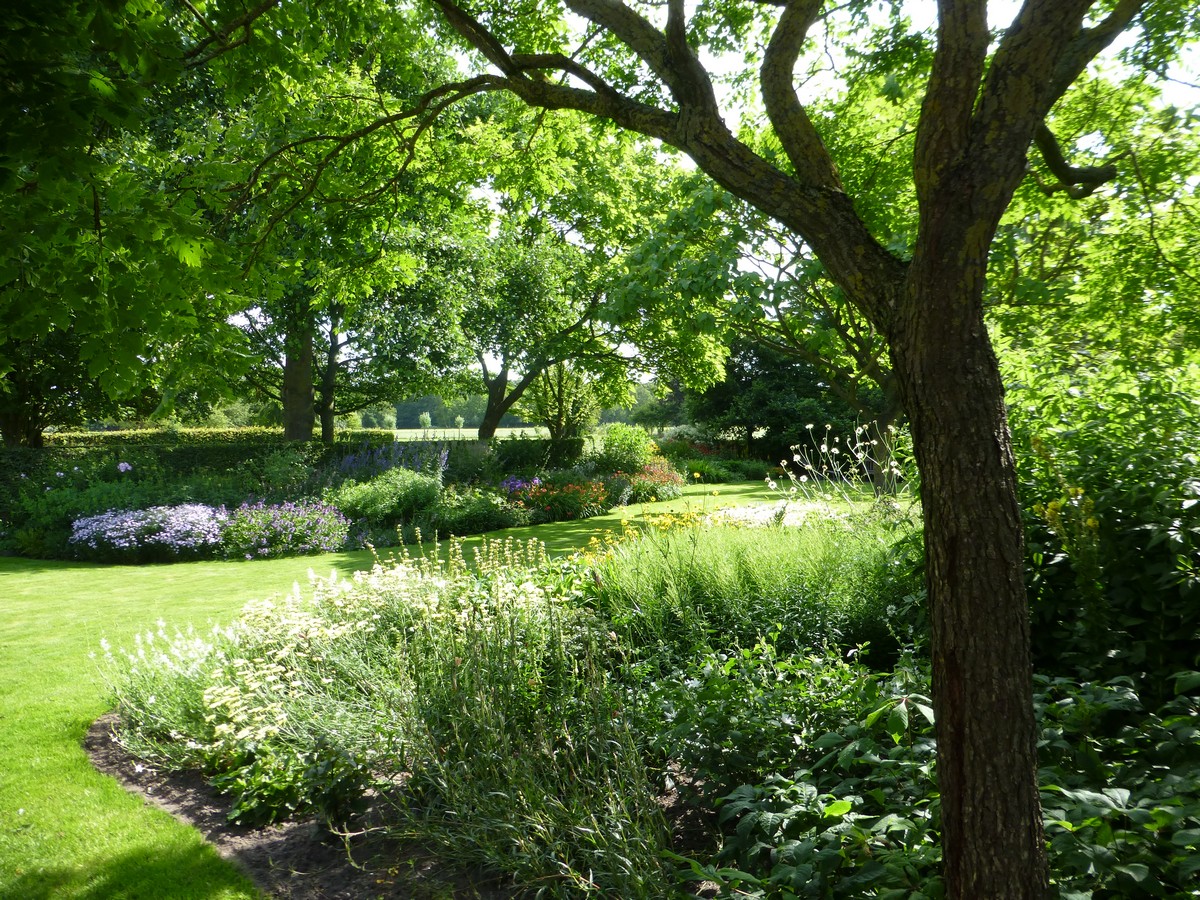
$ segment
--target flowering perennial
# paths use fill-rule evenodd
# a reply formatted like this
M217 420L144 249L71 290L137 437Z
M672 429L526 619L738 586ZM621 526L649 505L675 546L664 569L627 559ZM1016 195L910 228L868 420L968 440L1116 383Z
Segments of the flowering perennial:
M223 507L215 509L201 504L186 504L172 507L158 506L142 510L110 510L105 513L80 519L74 522L69 542L86 558L133 562L193 558L214 555L221 545L223 525L227 516Z
M581 519L602 514L607 511L607 493L602 483L590 481L553 483L541 481L535 478L528 482L523 482L510 491L509 495L512 501L530 510L531 520L534 524L555 521Z
M230 557L265 558L328 552L340 549L344 546L351 524L335 507L315 502L286 503L279 505L267 505L260 501L254 504L245 503L231 513L224 532L225 551Z
M114 510L74 521L69 542L80 557L100 561L132 563L207 558L223 555L250 559L327 552L343 547L350 523L334 508L318 504L290 504L268 506L261 503L245 504L232 512L199 504L154 507L141 510Z

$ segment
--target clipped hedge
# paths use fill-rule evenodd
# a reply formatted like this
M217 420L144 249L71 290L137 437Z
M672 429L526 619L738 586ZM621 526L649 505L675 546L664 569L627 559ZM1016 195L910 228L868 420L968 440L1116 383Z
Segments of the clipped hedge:
M493 439L489 445L489 451L495 460L498 468L506 474L530 474L548 469L568 468L576 464L583 455L586 440L582 438L560 439L532 438Z
M139 429L104 431L73 431L48 433L44 436L46 447L104 447L123 448L131 446L221 445L249 443L276 446L292 443L284 440L282 428L267 426L252 426L235 428L181 428ZM335 432L335 445L367 443L374 446L395 442L395 432L385 429L347 429ZM312 441L317 442L317 432Z

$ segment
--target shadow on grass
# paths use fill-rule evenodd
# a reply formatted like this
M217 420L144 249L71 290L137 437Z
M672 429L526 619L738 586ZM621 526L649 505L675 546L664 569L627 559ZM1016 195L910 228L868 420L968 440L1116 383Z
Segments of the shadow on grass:
M644 517L690 509L708 512L724 506L779 500L758 481L725 485L687 485L681 498L676 500L619 507L603 515L584 520L560 522L497 531L461 538L465 552L485 539L503 539L509 537L521 541L535 539L544 543L551 555L566 555L585 547L591 537L609 531L620 532L624 519L636 523ZM256 567L255 572L267 572L273 567L295 569L307 561L316 574L327 574L332 567L344 575L372 568L374 557L369 549L322 554L309 557L291 557L269 560L221 560L151 563L130 566L61 560L47 560L0 556L0 578L9 575L32 575L56 572L112 569L173 570L174 575L185 576L193 566L198 571L212 571L207 567ZM433 551L433 543L406 546L412 556ZM401 548L379 548L378 557L383 561L400 554ZM442 553L448 546L448 541L442 541Z
M92 870L42 868L18 875L7 884L0 883L0 895L23 900L47 900L68 896L76 900L202 900L215 897L257 897L261 895L248 880L219 857L209 845L196 845L166 853L148 848L141 848L97 862ZM164 893L165 885L171 885L170 892Z

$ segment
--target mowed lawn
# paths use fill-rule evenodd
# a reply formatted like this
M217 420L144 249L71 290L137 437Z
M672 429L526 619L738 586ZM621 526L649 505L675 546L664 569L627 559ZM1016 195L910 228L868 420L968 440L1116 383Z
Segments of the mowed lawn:
M373 564L370 553L354 552L284 560L212 562L130 567L0 558L0 899L29 900L40 898L140 898L160 900L164 883L173 885L170 898L251 898L259 896L253 886L204 842L199 833L155 809L92 769L81 744L89 725L109 708L97 662L102 638L117 646L131 646L136 632L154 630L160 618L171 628L193 624L200 630L233 619L246 602L307 585L309 569L324 577L334 568L344 576ZM725 486L689 485L680 500L621 509L598 518L502 532L521 539L537 537L554 553L570 553L604 530L619 530L622 521L684 509L707 510L773 499L760 483Z

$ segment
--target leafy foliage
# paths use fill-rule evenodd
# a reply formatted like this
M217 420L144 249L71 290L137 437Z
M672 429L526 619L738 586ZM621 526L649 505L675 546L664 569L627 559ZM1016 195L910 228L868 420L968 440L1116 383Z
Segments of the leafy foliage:
M1196 600L1200 562L1200 542L1194 450L1200 437L1197 412L1191 392L1167 380L1113 385L1097 374L1077 396L1051 394L1037 419L1020 414L1014 417L1026 445L1024 488L1033 508L1028 523L1037 654L1043 671L1094 673L1097 678L1133 674L1150 699L1161 699L1166 676L1199 665L1195 640L1200 631Z
M592 458L597 471L607 473L618 472L631 473L640 471L657 453L657 446L647 431L637 426L626 425L621 423L612 423L604 428L599 452Z
M223 548L228 556L248 559L324 553L343 549L351 523L335 508L315 502L291 502L269 505L260 501L256 503L245 503L230 512L222 537Z
M352 519L362 519L372 526L393 525L410 522L422 512L437 503L441 488L440 480L436 476L424 474L396 466L362 482L348 480L325 494L325 501Z

